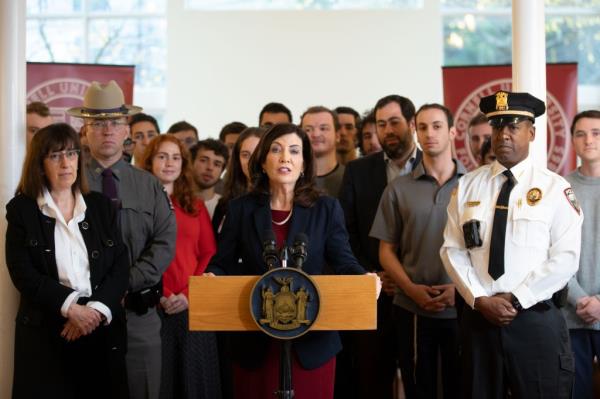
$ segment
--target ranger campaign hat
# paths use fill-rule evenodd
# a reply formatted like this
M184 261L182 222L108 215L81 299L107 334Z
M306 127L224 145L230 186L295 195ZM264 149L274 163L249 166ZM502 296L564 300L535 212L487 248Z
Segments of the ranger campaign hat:
M92 82L90 87L85 91L82 107L77 107L71 108L66 111L69 115L82 118L103 119L117 118L136 114L142 111L142 108L137 106L124 104L124 97L123 92L115 81L111 80L106 84L102 84L96 81Z
M545 106L544 102L528 93L522 93L502 91L495 92L495 94L482 98L480 102L480 109L486 116L492 126L501 126L510 123L517 123L522 120L528 119L534 122L535 118L545 113Z

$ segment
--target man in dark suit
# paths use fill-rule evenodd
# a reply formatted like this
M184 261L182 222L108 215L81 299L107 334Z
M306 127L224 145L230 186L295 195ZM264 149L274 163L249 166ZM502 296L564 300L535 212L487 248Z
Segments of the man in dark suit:
M386 295L381 295L378 301L378 327L377 331L352 332L343 335L343 341L345 348L338 360L338 367L340 371L336 377L336 397L381 398L392 398L396 364L395 342L390 316L395 285L387 277L378 260L379 241L369 236L381 196L388 182L401 175L407 174L420 162L421 152L417 148L413 138L415 107L409 99L398 95L389 95L379 100L374 109L377 126L377 135L384 150L347 163L339 197L345 216L351 247L360 264L368 271L377 273L381 277Z

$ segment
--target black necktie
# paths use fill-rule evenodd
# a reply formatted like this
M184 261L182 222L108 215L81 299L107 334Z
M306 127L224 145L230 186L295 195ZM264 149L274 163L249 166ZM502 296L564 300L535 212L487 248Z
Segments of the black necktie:
M514 187L515 181L513 174L507 168L503 173L507 178L501 189L496 203L491 238L488 272L495 281L504 274L505 247L506 229L509 199L510 193Z
M109 168L107 168L102 171L102 191L104 195L110 199L115 207L118 208L119 202L116 185L114 178L113 171Z

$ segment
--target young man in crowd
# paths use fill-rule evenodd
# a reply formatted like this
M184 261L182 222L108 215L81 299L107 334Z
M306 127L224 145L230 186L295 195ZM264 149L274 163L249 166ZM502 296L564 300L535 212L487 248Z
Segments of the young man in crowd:
M122 236L131 260L128 292L123 302L126 310L128 338L126 360L130 397L134 399L159 399L161 371L161 340L160 336L161 322L156 308L162 292L162 275L170 263L174 255L176 232L175 216L164 188L154 176L123 161L123 143L130 131L126 118L139 112L141 108L124 104L123 92L113 80L107 84L92 83L85 93L83 106L72 108L67 111L70 115L84 119L85 131L92 158L86 176L91 190L101 192L111 200L118 211ZM98 111L102 111L102 118L97 118ZM106 103L107 97L113 103Z
M334 109L338 116L340 127L340 139L336 149L337 149L338 162L344 165L358 157L357 152L358 143L357 136L358 127L360 124L360 116L357 111L349 107L341 106Z
M144 113L139 113L132 116L129 121L129 126L130 134L135 146L133 152L133 164L138 168L143 169L142 162L144 152L149 142L156 136L160 134L160 131L157 120L152 116Z
M578 271L569 282L568 301L566 306L563 310L570 333L571 345L575 358L575 371L574 398L587 398L598 397L594 392L594 359L600 357L600 265L598 261L600 255L600 110L587 110L576 115L571 126L571 136L573 147L581 161L581 166L565 178L570 182L584 214L580 259Z
M47 105L42 102L36 102L38 101L27 104L26 111L26 141L28 146L36 132L41 129L53 123L52 115L50 115L50 111Z
M344 166L338 162L336 152L336 146L339 141L340 136L339 131L339 121L336 113L325 107L321 106L314 106L307 109L303 114L301 118L301 126L309 136L315 160L316 170L316 185L328 195L338 197L344 171Z
M265 105L261 111L259 115L259 127L268 127L275 124L284 123L292 123L292 115L290 110L284 105L280 103L272 102Z
M194 178L199 188L199 196L203 199L212 220L216 205L221 197L215 190L215 186L218 182L228 162L229 154L227 147L222 142L212 139L206 139L199 142L190 149L193 165Z
M219 134L219 141L225 144L228 150L230 157L233 148L237 139L243 130L244 130L248 127L246 125L240 122L235 121L224 125Z
M372 133L379 144L378 134L383 138L388 137L384 150L363 157L351 162L346 166L340 193L340 202L343 208L351 247L360 264L369 272L375 272L382 278L384 293L379 297L377 313L378 322L376 331L350 332L341 336L346 344L340 357L341 368L346 367L345 374L337 376L335 389L337 397L354 397L362 399L375 398L390 399L394 398L393 390L396 373L396 337L393 332L392 301L396 286L381 266L379 260L379 240L369 236L382 193L389 182L402 174L408 173L420 162L421 154L414 143L413 138L415 107L410 99L397 95L391 95L378 100L371 118L364 118L365 122L371 120L374 127L376 116L380 127ZM396 167L387 166L392 162Z
M369 111L363 117L357 133L357 139L362 157L382 150L377 133L375 115L374 111Z
M179 121L170 126L166 134L173 134L188 150L199 141L197 128L193 125L185 121Z
M481 148L486 140L490 140L492 133L492 127L489 125L487 117L482 113L480 112L470 120L467 131L471 153L477 164L481 165L484 162L481 158Z
M447 108L439 104L425 104L416 112L415 121L418 141L423 151L422 160L411 173L400 177L391 182L383 193L371 232L371 236L380 240L379 259L384 269L399 288L394 297L394 310L399 348L399 362L407 398L437 398L440 391L446 399L455 398L458 391L458 326L454 304L455 294L454 286L446 273L438 252L432 249L440 248L443 243L443 233L447 218L446 207L459 178L466 172L462 164L452 158L452 141L455 136L452 115ZM438 359L441 359L442 389L438 387Z

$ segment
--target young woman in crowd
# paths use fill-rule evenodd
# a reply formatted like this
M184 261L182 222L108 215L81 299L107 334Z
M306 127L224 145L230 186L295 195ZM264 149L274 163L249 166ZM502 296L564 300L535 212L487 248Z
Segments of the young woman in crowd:
M163 350L161 390L161 398L203 398L207 399L220 398L220 386L219 369L215 334L208 332L192 332L188 330L188 282L190 276L202 274L215 251L215 241L209 215L202 201L195 196L189 151L172 135L161 135L154 138L148 145L144 153L143 162L144 168L155 175L163 185L172 202L177 222L177 236L175 257L163 275L163 296L160 301L163 319L161 334Z
M128 398L128 389L125 365L126 334L124 310L121 303L128 285L129 269L127 253L118 228L117 215L110 201L101 194L88 191L78 135L69 125L61 123L50 125L38 131L33 138L28 149L16 195L7 205L6 261L11 278L20 295L20 304L16 319L14 362L13 398Z
M249 127L242 131L235 144L232 151L232 155L228 164L225 177L224 192L215 210L212 221L215 232L218 236L224 217L227 211L227 205L229 201L238 197L248 192L250 184L250 175L248 169L249 160L253 153L260 139L266 130L265 128Z

